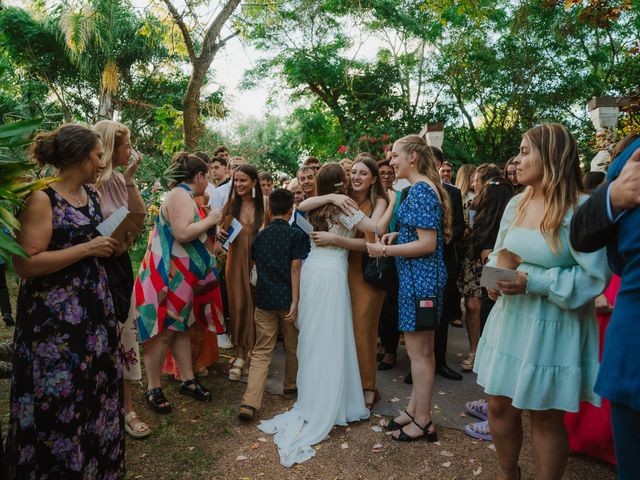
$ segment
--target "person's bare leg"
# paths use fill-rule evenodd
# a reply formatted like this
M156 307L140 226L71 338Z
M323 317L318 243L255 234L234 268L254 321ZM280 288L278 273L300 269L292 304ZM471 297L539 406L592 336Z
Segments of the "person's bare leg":
M565 470L568 458L569 450L568 436L564 424L564 411L556 410L547 410L545 411L530 411L531 425L531 435L534 453L537 480L557 480L561 479Z
M133 388L132 381L125 379L123 382L123 398L125 418L130 412L133 412L134 410L132 398L132 392ZM144 424L144 422L137 416L129 422L131 426L135 427L140 424ZM144 429L144 430L148 430L148 427Z
M518 480L519 476L518 467L519 456L522 444L523 433L522 430L521 411L512 406L511 399L507 397L499 396L489 396L489 427L495 445L501 472L498 478L502 480Z
M480 319L481 303L481 298L468 296L466 299L466 312L465 317L470 346L470 353L475 353L479 342L481 321Z
M144 344L144 358L145 368L148 379L148 390L161 387L161 374L162 366L172 339L174 331L169 330L164 330L148 340ZM161 407L169 406L169 403L161 403Z
M414 414L414 421L423 428L431 419L431 409L432 393L435 376L434 331L424 331L422 332L405 332L405 342L411 362L411 369L413 380L412 398L409 413ZM403 428L404 432L411 437L422 436L423 432L416 424L412 422ZM398 437L399 431L393 436ZM435 431L434 426L429 431Z
M188 380L192 380L194 377L191 352L191 342L189 332L176 332L171 345L171 351L174 358L179 372L181 381L184 382Z

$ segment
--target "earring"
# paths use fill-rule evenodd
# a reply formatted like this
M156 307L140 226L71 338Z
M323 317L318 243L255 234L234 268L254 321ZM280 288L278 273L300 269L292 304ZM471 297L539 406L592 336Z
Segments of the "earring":
M252 198L256 199L255 198L256 192L255 185L252 189Z

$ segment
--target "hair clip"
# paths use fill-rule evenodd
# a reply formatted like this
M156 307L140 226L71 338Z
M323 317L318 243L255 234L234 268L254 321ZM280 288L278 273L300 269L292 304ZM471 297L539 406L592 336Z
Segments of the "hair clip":
M344 185L344 182L340 181L342 182L335 183L334 186L335 187L339 187Z

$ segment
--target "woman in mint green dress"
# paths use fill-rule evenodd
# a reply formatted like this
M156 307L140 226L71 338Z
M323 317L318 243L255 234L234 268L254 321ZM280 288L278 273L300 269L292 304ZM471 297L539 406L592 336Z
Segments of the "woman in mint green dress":
M505 209L494 250L490 257L489 265L507 268L517 268L518 276L515 282L498 282L499 290L489 290L489 296L498 300L490 315L478 347L474 370L478 375L478 382L489 396L489 423L502 471L499 479L520 479L518 460L522 442L521 411L530 410L531 437L536 459L536 479L561 479L568 457L568 441L563 422L564 411L578 412L580 400L599 405L599 398L593 391L598 369L598 329L593 299L603 291L607 283L608 271L605 251L578 253L571 248L569 241L569 224L574 211L587 196L580 196L581 174L575 139L563 125L547 124L532 128L524 134L516 161L518 182L527 186L526 190L512 199Z

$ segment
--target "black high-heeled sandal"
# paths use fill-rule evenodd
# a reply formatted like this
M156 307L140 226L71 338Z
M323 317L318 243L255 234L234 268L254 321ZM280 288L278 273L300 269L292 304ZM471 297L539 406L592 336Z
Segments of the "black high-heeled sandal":
M157 388L149 389L145 394L145 398L147 403L151 409L160 414L167 414L171 412L171 406L170 404L164 395L160 387L155 387Z
M388 431L393 431L402 429L402 428L407 425L402 425L398 423L394 420L393 419L383 428ZM404 409L404 413L410 418L410 424L412 420L413 422L415 418L411 415L405 410Z
M432 425L432 421L429 421L424 427L419 425L415 420L411 421L422 430L423 434L416 437L412 437L404 432L403 428L400 429L400 433L397 438L392 436L392 439L401 442L410 442L417 441L423 439L430 443L438 441L437 432L429 432L429 429Z
M201 385L197 379L195 378L181 382L180 387L180 393L190 396L195 399L199 401L211 401L211 393L208 389Z

